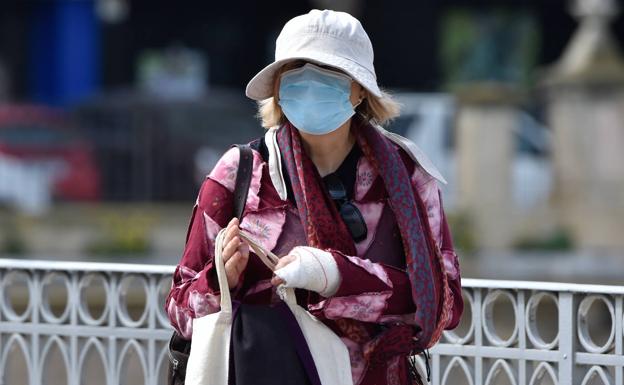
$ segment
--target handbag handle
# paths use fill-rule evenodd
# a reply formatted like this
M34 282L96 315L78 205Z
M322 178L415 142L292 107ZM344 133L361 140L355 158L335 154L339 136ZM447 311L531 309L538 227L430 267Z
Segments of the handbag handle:
M230 294L222 256L223 244L223 240L225 236L225 227L217 234L215 245L215 260L220 291L221 291L221 311L232 312L232 307ZM266 249L256 241L247 233L241 230L238 235L248 242L249 246L265 265L273 272L280 258ZM283 300L290 305L296 305L296 297L293 288L288 288L281 285L278 288L278 293Z

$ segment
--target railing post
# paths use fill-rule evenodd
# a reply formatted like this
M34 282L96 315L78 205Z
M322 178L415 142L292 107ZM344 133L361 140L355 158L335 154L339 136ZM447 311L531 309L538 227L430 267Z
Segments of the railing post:
M574 294L569 292L559 292L558 324L559 334L559 345L560 357L558 367L558 383L561 385L571 385L575 384L574 372L575 368L576 332L576 315L574 303Z
M4 277L4 272L1 268L0 271L0 301L4 301L5 300L2 282ZM4 334L0 333L0 362L2 361L3 349L5 345L4 346L3 339L3 335ZM4 385L5 383L5 372L4 368L0 368L0 385ZM3 313L1 307L0 310L0 325L3 321Z
M80 299L78 280L78 272L69 272L68 275L70 284L67 295L67 305L70 309L69 320L69 324L75 327L79 327L77 309L79 305ZM79 365L79 359L80 355L79 350L79 337L73 334L70 338L70 352L69 363L71 368L68 381L70 385L80 385L81 381L82 369Z
M153 275L147 275L146 277L148 284L148 288L146 298L146 311L148 312L147 323L148 330L155 330L157 326L156 312L159 304L157 302L157 277ZM158 355L156 351L156 342L153 338L147 339L147 371L145 380L150 384L157 384L159 372L158 371Z
M40 318L39 313L39 307L41 300L41 280L39 271L31 270L28 273L32 280L32 286L28 289L32 291L29 299L33 302L31 306L31 317L32 323L35 327L31 336L32 358L31 363L33 367L29 368L29 373L31 380L31 385L41 385L43 364L41 361L41 356L40 352L41 346L41 335L36 327L39 323Z
M624 350L623 343L624 345L623 336L624 332L623 307L624 296L618 294L615 298L615 349L614 353L619 356L621 356L624 354ZM623 385L624 383L623 372L624 368L621 366L615 367L615 385Z
M108 358L109 362L108 373L108 385L115 385L119 380L119 369L117 365L117 357L118 351L117 342L117 338L113 333L108 338ZM114 329L116 325L117 313L117 301L116 294L118 290L117 286L118 282L117 273L110 273L109 276L110 281L108 297L109 299L109 305L108 324L111 329Z
M516 298L517 298L516 309L515 309L518 319L516 320L518 328L518 348L524 351L527 347L526 338L527 340L526 332L526 328L525 315L526 307L525 290L518 290ZM524 384L528 383L527 378L527 363L525 358L520 358L518 364L518 384Z
M474 288L474 298L473 317L475 325L475 346L480 347L484 346L483 335L483 321L481 316L482 302L482 289L478 288ZM483 376L483 358L480 356L475 356L475 384L483 384L484 379Z

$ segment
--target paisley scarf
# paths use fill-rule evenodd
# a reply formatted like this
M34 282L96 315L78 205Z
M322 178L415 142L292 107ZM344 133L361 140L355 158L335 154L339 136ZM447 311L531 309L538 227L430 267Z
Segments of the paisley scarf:
M357 116L352 119L351 128L364 155L381 177L388 196L388 202L394 213L401 234L406 263L406 270L410 280L413 300L416 310L414 323L418 326L414 338L414 349L421 350L428 348L437 342L450 316L451 300L441 255L432 236L424 203L410 181L410 176L397 148L378 129ZM296 128L287 122L277 132L277 141L284 158L286 168L289 175L296 204L309 246L325 249L337 250L347 255L356 256L355 244L334 203L323 186L322 180L315 166L302 147L301 138Z

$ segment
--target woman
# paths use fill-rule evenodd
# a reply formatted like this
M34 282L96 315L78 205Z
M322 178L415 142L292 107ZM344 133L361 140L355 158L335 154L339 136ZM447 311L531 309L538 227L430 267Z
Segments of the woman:
M453 249L436 179L443 180L414 144L378 126L399 114L397 104L378 87L374 70L372 44L359 22L347 13L315 10L287 22L276 42L276 61L259 72L247 85L246 95L259 102L259 114L267 131L264 137L251 142L254 157L251 184L242 219L231 218L234 183L240 153L234 148L226 152L203 183L193 213L183 257L176 271L166 306L172 324L186 339L191 337L193 319L219 310L219 296L213 262L215 236L221 228L227 227L223 253L228 282L234 298L246 303L269 303L276 301L275 288L281 284L296 288L298 301L337 333L349 349L354 384L407 384L420 382L410 370L408 356L429 347L439 340L442 330L456 327L463 308L457 257ZM249 253L249 246L237 235L241 228L281 258L274 275Z

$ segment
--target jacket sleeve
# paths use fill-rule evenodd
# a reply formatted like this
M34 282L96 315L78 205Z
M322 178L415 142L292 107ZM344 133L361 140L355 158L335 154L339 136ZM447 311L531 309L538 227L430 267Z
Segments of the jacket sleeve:
M440 244L441 251L444 262L444 268L447 275L448 283L451 293L453 301L452 313L448 323L445 328L449 330L454 329L460 322L464 307L461 283L460 269L458 257L454 249L449 226L444 211L441 212L442 218L442 238Z
M398 321L413 322L411 314L415 312L415 306L412 300L411 286L410 281L405 271L394 267L353 256L348 256L336 251L332 250L341 275L341 283L336 293L321 304L322 315L328 318L351 318L366 322L375 322ZM452 314L446 328L454 328L459 321L463 308L458 260L454 250L448 225L442 205L440 191L434 178L427 178L424 183L420 178L414 181L421 197L425 204L433 237L443 257L445 270L453 300Z
M219 230L226 226L232 215L232 194L223 186L210 178L206 178L201 187L192 214L186 237L186 242L182 257L174 273L172 286L165 305L165 309L174 328L185 338L190 339L192 332L192 319L216 312L220 309L220 295L218 281L213 263L214 253L214 243Z

